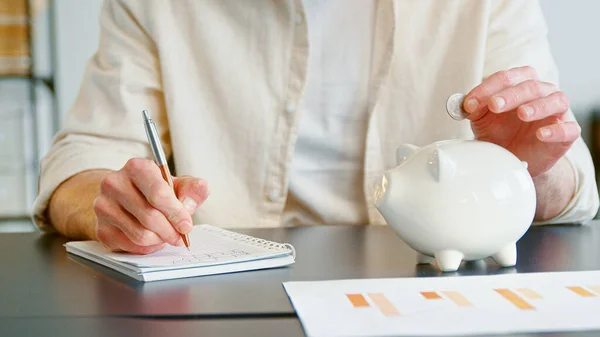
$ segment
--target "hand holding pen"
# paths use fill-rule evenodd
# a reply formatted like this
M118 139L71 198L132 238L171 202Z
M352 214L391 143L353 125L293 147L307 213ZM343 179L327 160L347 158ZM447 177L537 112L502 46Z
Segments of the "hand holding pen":
M155 123L150 117L148 112L145 109L143 112L144 124L151 150L154 156L155 161L160 170L162 178L166 181L171 189L175 192L173 180L169 169L168 164ZM181 219L182 224L178 222L179 227L178 229L181 234L181 238L188 251L190 245L189 238L187 234L191 229L193 223L185 219Z
M122 169L108 173L101 182L100 195L95 199L94 210L97 220L97 239L111 251L121 251L138 254L148 254L162 249L167 244L185 246L182 237L191 231L193 222L191 216L206 199L209 193L206 181L193 177L172 177L172 185L164 178L158 163L144 158L133 158L128 161Z

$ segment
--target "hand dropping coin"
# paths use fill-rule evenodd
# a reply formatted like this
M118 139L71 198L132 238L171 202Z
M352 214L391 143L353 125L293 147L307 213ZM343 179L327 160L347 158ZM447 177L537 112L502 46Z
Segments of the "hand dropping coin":
M464 110L463 105L465 95L461 93L455 93L450 96L447 100L446 105L447 112L451 118L458 121L463 120L467 118L469 114Z

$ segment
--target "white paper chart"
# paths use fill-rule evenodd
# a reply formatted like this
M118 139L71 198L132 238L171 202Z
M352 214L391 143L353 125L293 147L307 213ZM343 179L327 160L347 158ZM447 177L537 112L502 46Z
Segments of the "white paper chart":
M436 336L530 332L600 330L600 271L514 274L479 276L346 280L309 282L286 282L284 286L308 336L360 336L421 335Z

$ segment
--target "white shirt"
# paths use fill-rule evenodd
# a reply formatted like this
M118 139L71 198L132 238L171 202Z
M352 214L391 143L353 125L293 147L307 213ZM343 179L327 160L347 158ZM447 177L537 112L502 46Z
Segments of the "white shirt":
M152 158L141 117L142 109L149 110L159 129L167 156L173 156L175 174L206 178L210 186L210 196L194 215L194 223L207 223L223 227L274 227L284 225L289 190L308 207L325 224L340 221L339 211L329 212L319 196L307 200L307 192L291 181L306 176L311 161L293 162L297 155L306 158L311 151L296 152L324 133L310 133L311 121L326 116L360 114L361 109L328 107L328 111L313 110L316 99L303 100L308 96L309 62L314 62L305 7L302 1L221 1L105 0L100 18L101 32L98 52L89 61L78 98L70 110L53 146L42 162L38 197L34 206L34 221L41 229L51 229L46 212L51 195L61 183L82 171L101 168L119 170L133 157ZM349 155L351 163L363 162L361 185L369 224L386 224L373 202L373 185L385 170L395 167L395 153L398 146L406 142L421 146L443 139L473 139L473 133L468 121L456 122L447 116L444 103L450 93L468 91L492 73L526 64L535 68L541 80L558 84L558 72L549 48L545 23L538 1L490 0L440 0L394 1L376 1L368 95L357 85L357 97L368 97L365 145L353 143L357 148L325 148L314 153L319 160L337 152L337 159ZM574 166L576 193L562 213L544 223L585 222L597 213L599 202L593 163L587 145L579 138L564 157ZM362 207L359 200L356 205L345 203L331 207L352 212ZM349 12L332 13L326 20L339 20ZM340 169L345 160L322 164ZM362 218L363 212L357 212L346 220ZM288 113L288 106L300 107L299 112ZM356 75L362 84L367 83L364 75ZM330 192L337 200L341 189ZM355 128L359 122L353 121L347 129ZM363 129L353 129L357 134L364 135ZM332 79L338 75L322 73ZM300 132L304 135L296 147ZM353 163L348 172L357 170ZM341 128L331 134L341 135ZM309 118L300 117L305 110Z
M283 218L283 226L302 224L365 224L369 222L366 202L362 183L364 178L363 170L365 145L368 120L368 105L375 6L375 2L360 0L304 0L305 10L308 25L309 47L307 81L304 97L298 111L300 117L297 142L290 172L289 192Z

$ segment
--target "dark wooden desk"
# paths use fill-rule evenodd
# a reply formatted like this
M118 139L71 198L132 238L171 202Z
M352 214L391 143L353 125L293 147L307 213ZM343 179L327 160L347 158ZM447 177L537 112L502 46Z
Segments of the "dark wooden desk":
M244 319L179 319L164 319L87 317L85 318L36 318L0 319L0 336L38 337L45 336L78 337L82 336L91 337L126 337L139 336L150 337L179 336L226 337L234 336L253 337L280 336L291 337L300 337L305 336L299 321L294 318ZM566 337L598 337L600 333L591 331L572 334L567 333L539 334L539 336ZM514 334L512 335L498 335L502 337L529 337L538 335Z
M142 336L146 337L185 336L217 337L230 336L259 337L272 336L299 337L305 335L298 320L294 318L248 319L157 319L135 318L99 317L81 317L79 318L24 318L0 319L0 336L38 337L42 336L79 337L83 336L90 337L133 337Z
M65 241L61 236L32 233L0 235L0 318L3 324L16 324L20 321L59 319L81 317L72 324L95 324L94 318L105 316L136 318L200 318L204 319L245 318L290 318L294 321L295 314L281 283L290 280L319 280L353 278L408 277L432 277L442 275L434 266L415 264L415 252L408 247L387 227L340 227L324 226L281 229L258 229L240 231L265 239L293 243L298 253L297 262L290 267L277 269L147 283L141 283L101 266L66 254L63 245ZM515 268L503 269L490 260L488 265L477 263L463 264L458 272L444 276L524 272L600 270L600 222L594 222L586 226L533 227L518 244L519 260Z
M299 321L295 318L243 319L158 319L136 318L96 317L78 318L26 318L0 319L0 336L38 337L43 336L78 337L84 336L89 337L130 337L134 336L155 337L171 336L176 337L186 336L219 337L241 336L246 337L265 337L269 336L294 337L300 337L305 336ZM572 334L567 333L539 334L539 336L566 337L598 337L600 333L592 331ZM528 337L537 335L517 334L515 335L498 335L502 337Z

